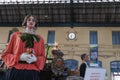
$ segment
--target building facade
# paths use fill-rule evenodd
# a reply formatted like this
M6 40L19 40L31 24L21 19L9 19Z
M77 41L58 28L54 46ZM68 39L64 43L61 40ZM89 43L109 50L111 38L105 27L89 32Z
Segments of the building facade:
M44 38L46 47L46 55L47 55L47 47L53 45L55 41L56 42L59 44L59 47L62 52L64 52L64 59L74 59L78 61L79 62L78 69L81 62L80 56L83 52L84 53L90 54L90 45L93 44L97 44L98 46L98 60L102 62L101 63L102 67L106 69L107 71L108 80L118 80L118 79L120 75L120 40L120 27L76 27L72 28L68 27L38 27L37 31L36 33L41 35ZM12 30L13 27L0 27L0 48L1 54L5 47L5 46L7 43L10 30ZM18 31L22 31L22 27L16 27L20 30ZM50 57L50 56L46 56L48 57Z

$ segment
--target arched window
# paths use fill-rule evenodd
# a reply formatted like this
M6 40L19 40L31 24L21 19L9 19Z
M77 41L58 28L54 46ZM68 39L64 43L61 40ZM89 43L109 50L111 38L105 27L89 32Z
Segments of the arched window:
M74 71L78 69L78 61L74 59L67 59L63 62L65 62L65 67L70 70Z

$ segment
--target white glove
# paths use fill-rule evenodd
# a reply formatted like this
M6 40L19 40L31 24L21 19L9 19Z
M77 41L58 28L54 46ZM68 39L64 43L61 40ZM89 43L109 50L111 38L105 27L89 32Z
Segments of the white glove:
M20 56L20 61L26 61L30 58L32 57L27 53L22 53Z
M36 56L33 54L29 54L32 56L30 58L25 61L28 63L36 62L37 60Z

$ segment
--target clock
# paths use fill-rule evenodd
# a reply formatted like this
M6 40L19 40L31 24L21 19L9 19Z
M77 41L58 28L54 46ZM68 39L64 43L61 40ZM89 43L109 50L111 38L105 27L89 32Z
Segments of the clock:
M71 41L72 40L76 38L76 34L74 32L70 32L69 34L68 32L68 37Z

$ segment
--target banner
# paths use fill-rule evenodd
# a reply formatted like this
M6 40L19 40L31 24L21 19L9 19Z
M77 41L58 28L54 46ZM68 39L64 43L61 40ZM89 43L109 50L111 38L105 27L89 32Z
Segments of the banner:
M85 79L83 80L105 80L106 72L106 70L102 68L87 68L85 74Z
M90 45L90 66L98 67L98 45L97 44L94 44Z

